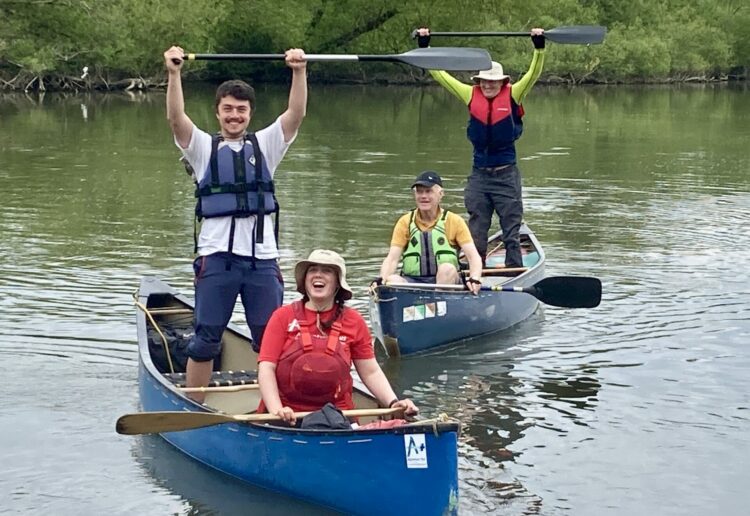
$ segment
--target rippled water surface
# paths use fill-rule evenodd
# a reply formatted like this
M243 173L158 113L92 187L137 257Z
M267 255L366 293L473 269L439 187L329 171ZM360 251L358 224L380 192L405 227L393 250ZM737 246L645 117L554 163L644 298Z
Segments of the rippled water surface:
M401 360L379 359L398 390L413 397L427 416L444 411L464 421L460 452L461 514L528 514L746 514L750 499L750 310L750 151L750 103L746 89L721 86L682 88L535 89L526 102L527 125L519 144L527 220L546 249L549 275L595 275L605 284L601 307L582 311L542 306L530 319L507 331L428 356ZM143 96L0 97L0 177L4 199L0 225L0 354L6 375L0 399L1 512L48 514L324 514L321 510L247 486L198 465L155 437L123 437L113 431L117 416L138 410L136 332L131 295L144 275L158 275L191 296L192 184L181 169L164 119L163 94ZM440 89L313 86L307 120L277 175L282 214L282 265L290 301L293 263L317 246L338 249L347 259L355 295L352 305L365 312L367 282L376 275L396 218L412 204L408 187L418 171L432 167L445 177L447 206L463 213L461 194L471 152L464 136L465 110ZM188 87L188 112L200 126L214 128L210 89ZM285 106L284 88L260 89L256 128L271 121Z

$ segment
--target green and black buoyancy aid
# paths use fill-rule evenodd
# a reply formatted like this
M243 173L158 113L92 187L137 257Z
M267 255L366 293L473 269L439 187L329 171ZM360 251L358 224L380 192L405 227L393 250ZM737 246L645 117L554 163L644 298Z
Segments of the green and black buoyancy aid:
M408 276L435 276L439 265L443 263L450 263L458 268L458 257L456 249L450 245L446 235L445 222L448 213L446 209L433 228L427 231L421 231L415 221L417 210L411 212L409 224L409 240L402 257L402 274Z
M274 184L270 172L262 155L255 133L249 133L245 135L242 148L236 152L228 146L218 147L223 138L220 134L213 135L210 160L202 179L196 185L196 219L230 216L233 218L230 232L228 252L232 252L234 233L234 219L256 215L256 229L253 241L253 255L255 248L254 244L263 242L265 215L276 214L274 233L278 241L278 219L279 205L274 193Z

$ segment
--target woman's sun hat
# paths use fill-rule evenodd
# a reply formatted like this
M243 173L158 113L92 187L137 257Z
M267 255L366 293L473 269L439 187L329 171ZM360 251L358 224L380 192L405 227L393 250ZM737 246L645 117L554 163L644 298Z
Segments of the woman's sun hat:
M344 260L338 253L330 250L317 249L312 251L307 259L299 261L295 266L295 276L297 291L302 294L306 294L305 289L305 278L308 268L313 265L327 265L332 266L338 269L338 279L340 287L343 292L342 296L344 300L352 299L352 292L346 280L346 268Z
M505 74L504 73L502 65L498 62L492 61L492 65L491 69L487 70L480 71L477 75L470 77L473 81L477 82L480 80L485 80L498 81L503 80L510 79L510 76Z

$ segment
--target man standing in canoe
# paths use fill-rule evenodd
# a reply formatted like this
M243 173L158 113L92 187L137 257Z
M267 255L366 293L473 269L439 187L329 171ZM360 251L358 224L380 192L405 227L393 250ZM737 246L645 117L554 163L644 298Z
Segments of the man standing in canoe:
M464 84L444 71L429 70L433 78L468 106L470 116L467 129L467 135L473 146L473 165L464 194L465 207L470 216L469 227L475 244L483 262L486 258L489 231L494 211L498 214L503 235L502 239L506 250L505 267L523 267L519 232L523 217L522 184L520 171L517 166L515 142L522 134L524 113L522 102L540 75L543 68L545 40L543 29L533 28L530 34L535 49L529 69L519 81L511 84L509 75L504 74L502 64L493 61L491 70L481 71L472 78L474 85ZM421 28L417 30L419 48L429 47L429 29Z
M238 80L226 81L217 88L215 100L215 112L221 131L213 136L197 128L185 113L181 78L184 50L174 45L163 54L168 72L167 116L175 141L194 173L197 200L196 215L202 222L196 245L198 255L193 264L195 275L195 335L188 346L187 387L206 386L210 380L214 360L220 356L222 335L229 321L239 294L257 352L269 317L283 301L283 281L277 261L279 256L277 245L278 230L270 214L279 212L273 185L274 172L293 141L306 113L307 85L305 53L300 49L290 49L285 52L286 65L293 71L288 107L272 124L254 133L246 132L255 108L255 92L247 83ZM192 398L202 402L205 395L198 393Z
M460 216L439 207L444 194L441 177L435 171L424 171L416 179L412 187L417 208L399 217L393 232L389 252L381 265L380 276L374 282L401 283L415 282L426 283L453 284L461 283L461 275L459 270L458 249L463 251L469 262L469 276L465 282L468 289L475 294L479 292L481 285L482 262L465 221ZM395 274L399 261L403 261L401 275Z

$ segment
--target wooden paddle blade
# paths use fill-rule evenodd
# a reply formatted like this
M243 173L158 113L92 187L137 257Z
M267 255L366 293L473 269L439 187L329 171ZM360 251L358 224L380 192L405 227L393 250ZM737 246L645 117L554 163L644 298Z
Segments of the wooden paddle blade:
M117 420L116 427L117 433L125 435L134 435L189 430L226 423L261 422L280 421L280 417L273 414L263 413L231 415L208 412L167 411L165 412L144 412L124 415ZM374 409L355 409L342 411L344 416L349 417L384 416L402 413L404 409L397 407L392 408ZM295 412L295 417L299 419L310 414L310 412Z
M235 422L234 417L216 413L204 412L144 412L123 415L117 420L116 429L117 433L125 435L133 435L188 430L230 422Z
M419 68L450 71L474 71L491 69L492 63L491 57L487 50L479 48L461 47L432 47L414 49L399 55L393 56L396 60Z
M561 277L548 277L538 282L534 285L523 289L523 291L532 295L546 304L554 306L570 308L592 308L600 305L602 289L601 281L597 278L589 277Z
M599 44L603 42L607 29L603 26L563 26L545 31L544 35L547 39L556 43L565 44Z

